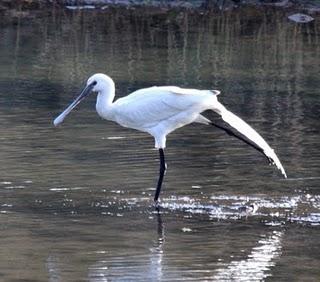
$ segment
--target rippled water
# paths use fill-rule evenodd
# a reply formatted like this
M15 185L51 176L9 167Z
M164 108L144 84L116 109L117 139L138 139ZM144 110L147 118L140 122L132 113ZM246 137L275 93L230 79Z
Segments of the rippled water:
M1 167L0 190L0 281L157 281L192 280L204 281L318 281L320 257L319 232L320 217L319 170L319 80L320 28L317 21L307 25L297 25L288 21L285 13L272 10L257 10L211 13L188 11L106 9L102 11L50 10L45 12L3 13L0 22L0 128L0 163ZM155 212L152 201L158 170L158 155L149 136L99 119L94 110L94 94L69 116L62 127L53 129L52 120L77 95L88 76L96 72L105 72L115 79L118 98L138 88L156 85L176 85L207 89L221 89L220 99L228 108L243 118L261 133L276 151L288 174L287 181L256 152L217 130L200 125L190 125L171 134L168 139L166 154L168 168L161 197L162 201L160 213Z

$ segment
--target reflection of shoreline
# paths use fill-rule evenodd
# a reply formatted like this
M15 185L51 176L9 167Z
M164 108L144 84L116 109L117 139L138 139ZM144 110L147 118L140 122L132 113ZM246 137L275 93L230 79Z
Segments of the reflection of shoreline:
M303 133L307 128L304 118L305 112L305 99L301 93L310 92L309 87L303 87L306 80L312 80L312 73L307 67L312 59L304 50L314 46L319 46L319 30L317 22L312 26L296 26L286 23L283 12L274 12L270 18L267 12L256 9L250 13L238 10L223 15L212 12L203 15L193 14L186 11L168 18L159 12L153 16L143 14L143 10L108 9L101 11L96 9L92 11L70 14L59 10L54 14L53 29L59 30L59 36L50 35L51 25L41 17L29 18L33 25L43 27L43 29L34 28L33 32L39 34L39 40L32 40L29 51L25 46L25 35L30 28L30 21L23 21L32 15L25 13L17 13L14 17L9 13L2 18L5 31L3 41L7 42L1 51L5 54L12 54L13 61L4 65L3 72L7 77L14 77L14 81L7 83L17 85L16 96L18 100L27 97L25 105L38 99L37 103L47 111L48 107L57 108L62 98L62 90L70 84L76 85L88 75L88 71L106 71L118 81L130 81L129 85L122 86L120 93L128 93L129 89L160 84L178 84L182 86L218 87L229 95L223 96L227 103L233 103L231 108L245 119L247 115L260 121L256 130L263 132L272 127L276 139L271 143L280 151L283 146L284 155L290 155L294 148L295 154L291 156L293 166L300 166L300 155L305 159L304 147L299 145L305 142ZM35 95L34 89L42 86L38 81L47 80L53 82L48 88L57 87L48 96L42 95L42 91L48 92L47 88ZM12 102L12 95L2 98L5 105ZM285 139L290 146L282 145L280 136ZM96 22L95 33L91 32L92 22ZM254 29L250 28L250 23L258 21ZM24 54L30 54L30 62L25 60ZM245 91L245 95L235 95L235 88L237 92ZM28 80L28 85L18 80L22 78ZM26 67L31 77L22 72ZM254 40L251 45L246 38L250 37ZM292 131L283 131L284 126L288 127ZM272 115L266 109L266 104L272 111ZM108 37L107 43L103 38L104 34ZM73 27L79 25L79 31ZM61 37L67 39L61 43ZM36 54L30 50L39 50ZM244 64L249 67L243 69ZM254 49L255 55L251 56Z
M260 240L259 241L257 246L253 248L251 252L246 259L240 260L234 260L220 268L213 277L214 281L262 281L271 275L269 271L271 267L275 266L274 260L281 255L281 237L283 236L283 232L273 231L273 233Z
M138 7L148 8L177 9L201 9L199 10L208 9L227 10L243 7L269 7L281 9L296 8L301 8L313 11L320 7L320 4L308 2L304 0L298 0L292 1L288 0L270 1L262 4L260 0L255 1L251 0L249 5L244 1L232 1L210 0L212 1L204 0L182 0L178 1L164 0L155 0L151 1L131 0L130 1L116 0L112 1L108 0L78 0L74 5L75 1L65 0L52 1L42 0L29 0L24 3L23 7L29 9L43 9L50 6L61 7L69 6L70 7L78 7L78 9L89 9L111 7L137 8ZM9 4L5 3L3 4L3 8L21 5L21 0L12 0Z

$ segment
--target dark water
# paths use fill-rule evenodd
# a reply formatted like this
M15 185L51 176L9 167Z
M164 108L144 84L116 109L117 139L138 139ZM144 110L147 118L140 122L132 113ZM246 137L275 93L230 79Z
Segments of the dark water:
M0 281L176 281L180 280L203 281L320 281L320 245L319 241L320 209L319 83L320 26L317 20L307 25L297 25L288 21L284 12L257 10L216 13L107 9L103 11L85 11L51 10L47 12L2 14L0 21L0 166ZM118 98L138 88L156 85L173 85L222 90L220 101L259 131L276 151L288 174L287 181L256 152L217 130L200 125L190 125L171 134L168 139L166 152L168 169L162 194L161 214L155 212L152 201L158 170L158 153L153 148L153 139L146 135L100 119L94 111L95 96L90 97L57 129L52 127L52 120L79 92L89 75L104 71L116 81ZM251 205L255 205L255 211L243 210Z

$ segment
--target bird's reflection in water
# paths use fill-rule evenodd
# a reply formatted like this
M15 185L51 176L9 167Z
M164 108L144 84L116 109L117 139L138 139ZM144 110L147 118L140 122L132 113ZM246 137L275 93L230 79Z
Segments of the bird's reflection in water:
M46 267L48 272L48 281L51 282L57 282L62 281L61 276L61 269L60 269L58 257L52 254L50 254L47 259L46 263Z
M274 231L268 235L263 237L262 239L258 241L258 245L252 249L251 253L248 255L247 259L239 260L234 260L224 265L215 272L213 279L213 281L263 281L267 277L272 275L268 273L271 267L275 266L275 259L281 255L281 239L283 236L283 232L278 231Z
M154 216L157 223L157 234L152 246L149 248L150 252L145 255L138 254L124 257L122 256L115 256L98 261L88 268L88 281L107 281L114 278L118 281L142 281L140 280L149 281L161 281L163 277L163 257L164 253L163 249L165 241L165 231L163 222L161 216L161 212L157 211ZM131 270L135 270L132 273Z
M154 245L150 250L150 274L159 281L160 280L162 279L162 267L164 251L163 249L165 241L165 230L160 211L156 213L157 220L158 226L157 224L158 230L157 228L158 234L157 239L154 243Z
M170 237L166 236L166 231L161 212L156 212L153 217L156 224L156 228L153 232L152 237L154 238L147 252L137 253L126 252L125 248L123 254L116 254L112 252L105 251L100 259L95 258L96 262L86 265L88 281L108 281L112 279L123 281L160 281L172 278L191 277L195 279L202 279L194 274L196 270L200 271L199 275L206 273L205 280L216 281L262 281L271 275L271 268L275 266L278 257L280 257L282 250L282 239L285 231L278 231L274 230L261 235L261 239L257 241L252 249L245 250L248 254L246 258L238 260L234 259L228 262L219 262L219 259L209 267L204 264L198 265L188 264L188 261L191 257L187 255L182 261L190 266L182 270L179 265L174 263L174 260L166 255L165 245ZM67 263L57 253L48 257L46 264L49 281L62 281L69 275L66 267ZM196 259L192 254L192 259ZM172 263L168 264L169 259Z

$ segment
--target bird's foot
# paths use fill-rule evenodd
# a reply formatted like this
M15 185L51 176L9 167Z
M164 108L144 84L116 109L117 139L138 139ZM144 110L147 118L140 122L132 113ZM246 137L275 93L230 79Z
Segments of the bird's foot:
M254 203L250 204L247 204L238 208L238 210L240 213L251 214L255 214L258 209L258 205Z
M160 206L161 208L160 203L160 202L161 201L157 200L155 201L154 202L154 206L156 211L159 212L160 210Z

